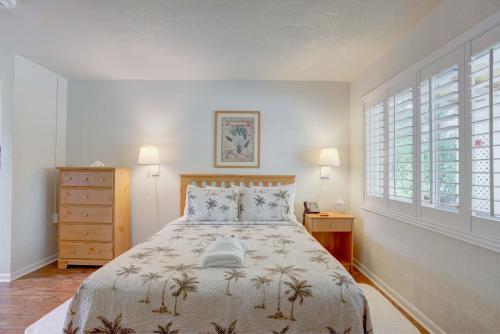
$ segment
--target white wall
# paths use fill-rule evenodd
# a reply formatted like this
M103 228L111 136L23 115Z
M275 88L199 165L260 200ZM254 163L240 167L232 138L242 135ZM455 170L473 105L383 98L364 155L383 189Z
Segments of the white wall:
M159 179L161 225L179 216L179 173L194 172L204 173L297 174L298 197L295 202L302 215L302 200L315 200L320 186L319 169L316 165L320 148L326 146L339 146L342 167L333 169L334 179L325 184L320 203L323 208L332 208L338 196L342 196L347 202L349 195L349 85L344 83L247 81L69 81L67 140L67 164L73 166L86 166L95 160L100 160L109 165L130 167L134 170L132 182L132 202L133 244L144 240L158 229L155 220L153 181L147 179L146 168L135 166L139 148L142 144L153 144L159 146L162 164L161 175ZM261 110L261 169L213 169L214 110Z
M397 293L422 312L436 325L447 332L500 332L500 254L396 220L361 210L363 194L363 136L359 135L363 130L363 113L362 96L434 51L487 17L500 9L500 1L444 0L430 15L425 18L392 49L351 83L351 209L358 217L355 226L355 257L369 270L387 284Z
M7 150L2 155L2 170L0 174L0 182L10 183L11 187L2 188L0 207L6 211L2 212L2 237L11 250L2 249L1 257L9 262L5 267L3 259L0 272L15 278L54 258L57 253L57 225L53 224L51 218L55 208L55 170L56 162L64 164L64 154L57 158L57 152L65 152L65 124L67 80L21 57L12 54L5 56L4 68L8 81L2 81L2 101L9 104L6 108L2 108L2 142Z
M55 205L55 178L57 121L58 75L43 68L21 57L16 57L15 64L15 85L14 94L15 104L13 138L13 165L12 264L13 272L57 253L57 225L51 223ZM64 86L62 78L59 83ZM64 145L60 150L64 151Z
M14 72L14 56L3 52L0 56L0 119L0 143L1 147L0 164L0 280L8 279L10 274L11 262L11 216L12 194L12 132L13 110L13 94Z

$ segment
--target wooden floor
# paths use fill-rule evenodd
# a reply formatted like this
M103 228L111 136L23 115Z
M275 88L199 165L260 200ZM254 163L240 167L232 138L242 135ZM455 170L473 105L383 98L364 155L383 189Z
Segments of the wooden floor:
M57 261L36 271L9 283L0 283L0 333L5 334L24 333L25 328L71 297L85 278L98 268L96 267L71 267L66 270L61 270L57 269Z
M98 268L94 267L70 267L66 270L61 270L57 269L57 262L51 264L10 283L0 283L0 334L12 334L23 333L25 328L71 297L84 279ZM358 283L364 283L373 286L383 294L367 277L355 269L352 275ZM427 334L428 333L423 327L410 317L394 303L393 303L419 330L422 333Z

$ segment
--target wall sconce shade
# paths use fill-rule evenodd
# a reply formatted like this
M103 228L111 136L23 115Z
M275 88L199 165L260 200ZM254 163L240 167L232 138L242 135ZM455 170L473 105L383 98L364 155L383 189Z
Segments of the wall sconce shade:
M160 163L159 153L157 147L153 146L142 146L140 150L139 156L138 159L137 164L142 165L159 165Z
M340 166L340 161L338 151L336 148L323 148L320 152L320 156L319 160L318 165L321 166L320 173L320 177L324 179L329 179L329 172L330 166Z
M138 165L149 165L148 176L159 176L160 172L160 160L158 148L154 146L142 146L140 150L139 155L137 162Z
M320 156L319 160L318 165L323 166L340 166L340 163L338 151L336 148L322 148L320 152Z

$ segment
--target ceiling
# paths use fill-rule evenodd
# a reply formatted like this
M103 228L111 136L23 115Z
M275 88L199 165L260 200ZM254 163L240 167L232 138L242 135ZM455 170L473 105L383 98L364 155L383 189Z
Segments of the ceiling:
M291 80L350 81L371 64L438 4L441 0L18 0L14 10L0 9L0 48L17 53L71 79L218 80L228 79L245 80Z

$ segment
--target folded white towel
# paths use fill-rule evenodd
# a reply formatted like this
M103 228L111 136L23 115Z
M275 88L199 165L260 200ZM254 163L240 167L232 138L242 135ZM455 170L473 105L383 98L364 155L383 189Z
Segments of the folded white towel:
M245 243L238 239L230 237L218 239L207 246L206 250L201 259L201 265L204 267L225 267L232 268L243 267L245 254Z

